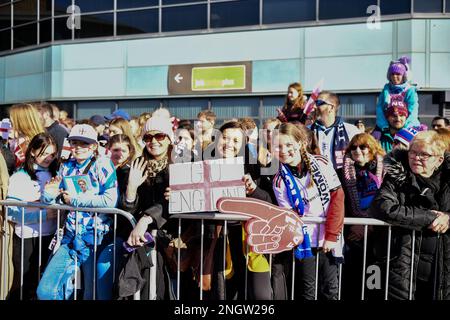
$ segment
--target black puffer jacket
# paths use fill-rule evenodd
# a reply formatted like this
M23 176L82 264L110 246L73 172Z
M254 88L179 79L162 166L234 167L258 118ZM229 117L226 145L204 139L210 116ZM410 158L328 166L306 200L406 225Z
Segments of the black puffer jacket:
M385 221L393 225L392 231L391 256L389 279L389 298L394 299L409 299L409 293L411 273L411 254L413 238L411 230L415 230L413 297L414 299L415 286L419 257L423 251L421 247L424 232L430 233L429 226L435 219L437 215L430 210L436 210L450 213L450 155L447 154L441 168L440 191L432 192L428 189L421 190L416 177L409 168L407 151L401 150L395 150L386 156L385 161L386 176L381 187L370 208L369 213L372 217ZM443 234L438 242L439 254L438 285L439 283L438 299L450 300L450 231Z

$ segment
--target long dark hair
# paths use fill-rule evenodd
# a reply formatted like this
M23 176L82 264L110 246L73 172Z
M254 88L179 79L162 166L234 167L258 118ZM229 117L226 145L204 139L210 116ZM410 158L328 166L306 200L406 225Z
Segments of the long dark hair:
M111 137L108 142L108 149L112 149L110 148L116 143L124 143L128 145L129 151L129 155L128 159L120 166L123 166L132 161L136 158L136 151L134 146L129 136L128 136L124 134L119 134Z
M33 137L29 144L25 154L25 161L23 165L23 169L27 172L31 179L35 181L37 180L35 164L36 160L32 153L39 150L37 157L41 155L45 150L49 146L54 146L55 152L59 152L58 151L57 145L54 139L50 134L46 133L39 133ZM56 156L48 168L52 176L55 176L59 165L59 163Z

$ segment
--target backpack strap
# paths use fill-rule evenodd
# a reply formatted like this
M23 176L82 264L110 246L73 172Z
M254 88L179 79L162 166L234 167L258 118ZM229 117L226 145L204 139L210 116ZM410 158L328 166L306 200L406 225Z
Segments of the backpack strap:
M92 166L95 162L96 161L96 157L94 155L91 159L91 160L84 170L83 171L83 175L86 175L89 171Z

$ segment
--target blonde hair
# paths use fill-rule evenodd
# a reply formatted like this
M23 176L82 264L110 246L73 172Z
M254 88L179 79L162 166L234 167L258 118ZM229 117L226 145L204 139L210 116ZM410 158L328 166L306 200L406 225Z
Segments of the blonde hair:
M283 123L278 126L278 134L282 135L286 135L292 137L296 142L300 143L301 147L300 146L301 163L305 164L308 172L312 172L310 159L306 147L308 142L308 138L305 131L300 129L295 125L291 123ZM310 183L309 183L308 187L312 187L314 184L314 179L310 179Z
M45 131L41 118L35 104L29 103L24 103L20 104L16 104L11 107L9 111L11 121L13 128L19 136L24 136L29 142L35 136L40 133L44 133Z
M263 128L267 128L268 125L275 122L277 125L281 124L281 121L277 118L269 118L266 120L265 121L263 125Z
M410 144L410 149L415 145L426 146L430 146L433 152L434 153L439 156L443 156L447 149L447 145L445 141L442 136L432 129L428 131L422 131L418 133L413 139Z
M446 143L447 147L447 151L450 152L450 129L446 128L437 128L439 129L435 129L435 130L440 136L445 143Z
M136 134L136 139L142 139L142 138L144 134L144 128L147 121L147 120L151 118L152 114L152 113L149 112L145 112L140 115L137 120L138 124L138 131Z

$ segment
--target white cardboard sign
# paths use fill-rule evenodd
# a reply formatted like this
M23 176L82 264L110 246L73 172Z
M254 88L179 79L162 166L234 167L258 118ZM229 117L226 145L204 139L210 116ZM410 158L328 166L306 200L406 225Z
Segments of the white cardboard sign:
M194 212L217 211L216 204L217 200L222 197L245 197L246 195L244 184L242 180L244 173L244 164L242 157L232 158L185 163L171 164L169 168L170 185L171 191L169 203L169 214Z

